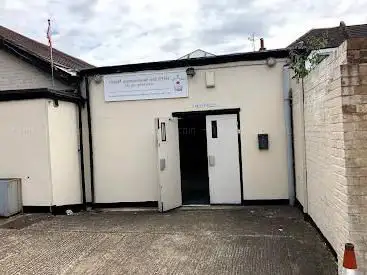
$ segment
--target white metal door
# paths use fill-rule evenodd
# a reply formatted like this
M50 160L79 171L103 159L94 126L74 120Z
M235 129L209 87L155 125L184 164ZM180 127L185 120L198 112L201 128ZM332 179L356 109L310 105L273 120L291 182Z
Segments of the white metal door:
M207 141L208 161L210 200L210 204L241 204L241 190L240 173L239 154L238 139L237 114L229 114L227 115L210 115L206 117Z
M156 120L158 128L157 131L158 157L159 189L159 193L158 208L161 213L178 207L182 205L181 185L180 164L179 144L178 123L177 118L160 118Z

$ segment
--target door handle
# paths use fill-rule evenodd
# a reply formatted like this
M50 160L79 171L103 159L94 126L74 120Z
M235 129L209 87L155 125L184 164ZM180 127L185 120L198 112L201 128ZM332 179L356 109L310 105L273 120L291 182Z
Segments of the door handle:
M164 171L166 167L166 159L162 158L160 160L160 171Z
M209 162L209 166L214 167L215 165L215 157L213 155L209 155L208 158Z

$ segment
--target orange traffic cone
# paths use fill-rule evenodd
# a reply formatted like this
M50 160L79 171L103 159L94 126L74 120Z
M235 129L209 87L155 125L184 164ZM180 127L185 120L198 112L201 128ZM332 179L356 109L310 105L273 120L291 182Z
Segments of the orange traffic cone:
M342 274L345 275L354 275L358 274L357 267L356 259L354 249L354 245L350 243L346 243L345 246L344 256L343 261L343 270Z

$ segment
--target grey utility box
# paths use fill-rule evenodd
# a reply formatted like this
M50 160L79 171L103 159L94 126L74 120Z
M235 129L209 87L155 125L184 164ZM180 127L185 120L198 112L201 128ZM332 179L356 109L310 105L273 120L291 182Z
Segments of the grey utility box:
M21 212L22 208L21 195L21 180L19 179L0 179L0 216L7 217L18 213Z

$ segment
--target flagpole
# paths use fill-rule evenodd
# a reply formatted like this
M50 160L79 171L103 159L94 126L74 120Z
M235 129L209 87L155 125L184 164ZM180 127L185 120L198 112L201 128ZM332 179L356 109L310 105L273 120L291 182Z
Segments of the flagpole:
M55 88L54 77L53 59L53 50L51 36L52 31L51 30L51 23L49 18L48 20L48 24L47 37L49 42L50 50L50 56L51 70L52 86L54 88Z
M51 67L51 73L52 81L52 85L53 89L55 87L54 78L53 62L53 58L52 51L53 53L52 46L51 44L50 51Z

